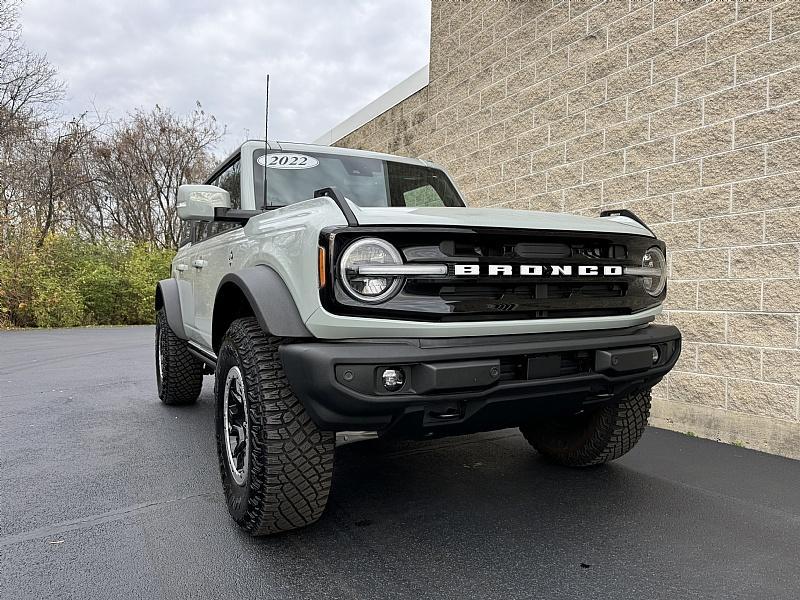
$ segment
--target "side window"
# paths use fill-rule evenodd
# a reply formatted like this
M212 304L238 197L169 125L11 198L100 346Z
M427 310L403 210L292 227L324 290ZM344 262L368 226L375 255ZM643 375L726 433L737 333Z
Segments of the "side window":
M231 209L241 209L241 164L239 159L238 159L221 174L215 183L217 186L229 192L231 203Z
M206 222L202 221L197 221L194 223L195 233L195 242L200 242L206 239L210 234L210 227L211 223Z
M229 165L224 171L213 180L206 182L224 189L230 194L231 209L241 209L241 167L240 160L238 157L234 162ZM219 234L241 227L238 223L228 222L201 222L199 221L192 224L194 235L194 241L197 243ZM185 243L181 237L181 244Z
M178 247L180 248L190 243L192 238L192 230L193 224L188 221L184 221L181 226L181 230Z
M215 236L241 227L238 223L228 222L207 222L199 221L194 223L195 231L195 242L198 243Z

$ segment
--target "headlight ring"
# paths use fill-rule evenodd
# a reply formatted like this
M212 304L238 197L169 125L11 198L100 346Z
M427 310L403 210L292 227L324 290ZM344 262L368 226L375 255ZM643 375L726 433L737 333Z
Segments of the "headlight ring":
M394 296L398 292L402 282L402 277L396 276L386 276L362 275L358 273L358 267L368 265L403 265L403 260L401 254L394 246L384 240L377 238L362 238L353 242L345 249L339 261L340 280L346 292L352 297L359 301L374 304L383 302Z
M650 295L655 297L660 295L665 289L667 277L667 269L666 258L663 251L658 247L655 246L648 249L644 254L642 258L642 268L648 270L651 274L642 277L642 282L646 292Z

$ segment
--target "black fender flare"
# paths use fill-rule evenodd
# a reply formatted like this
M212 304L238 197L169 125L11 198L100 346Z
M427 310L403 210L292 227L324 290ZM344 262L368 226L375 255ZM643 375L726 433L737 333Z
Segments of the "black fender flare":
M218 303L226 289L235 286L243 295L262 329L273 336L296 338L309 338L313 337L304 324L292 295L282 277L271 266L259 265L226 274L221 280L216 293L213 315L214 330L211 337L215 340L220 340L225 331L216 331L218 319Z
M180 298L177 280L170 278L158 282L156 286L155 295L155 310L158 311L163 307L165 310L168 324L177 337L185 340L189 338L186 334L182 317Z

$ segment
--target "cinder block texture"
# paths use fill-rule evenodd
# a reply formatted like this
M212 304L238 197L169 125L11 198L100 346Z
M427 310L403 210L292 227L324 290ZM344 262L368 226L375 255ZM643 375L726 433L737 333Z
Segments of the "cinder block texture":
M430 85L336 143L340 145L422 157L446 166L472 206L494 206L595 215L606 207L626 207L642 215L667 243L671 275L666 315L660 320L682 327L686 354L656 394L672 428L730 440L749 418L768 439L785 439L786 431L800 432L800 62L800 12L796 0L681 1L577 0L432 0ZM765 442L759 448L785 453L785 444Z

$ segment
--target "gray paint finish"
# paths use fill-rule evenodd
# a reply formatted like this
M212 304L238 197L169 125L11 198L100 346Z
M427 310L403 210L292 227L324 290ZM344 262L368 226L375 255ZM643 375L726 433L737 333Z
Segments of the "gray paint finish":
M431 324L411 321L333 315L322 308L318 292L317 256L320 233L324 228L347 225L343 213L329 197L311 199L266 212L250 219L245 227L180 249L173 263L193 263L194 258L200 257L209 263L202 269L179 273L182 306L193 305L194 321L185 323L188 337L209 350L212 346L211 318L213 298L220 281L229 273L248 268L266 266L273 270L285 284L305 327L312 336L320 339L478 336L621 328L650 322L662 311L661 306L631 315L558 319L493 320ZM430 225L477 228L487 227L532 230L624 233L652 237L648 230L632 220L624 218L592 218L555 213L473 208L361 208L349 202L359 224L402 226ZM290 152L319 151L431 166L437 166L421 160L365 151L281 142L270 142L270 148ZM253 153L263 149L264 141L252 140L242 145L241 180L242 208L255 209Z
M502 228L528 230L599 232L639 235L653 237L652 233L631 219L593 218L561 213L553 213L522 210L479 208L411 208L401 207L379 208L375 207L363 208L354 205L353 209L361 225L425 225L454 226L481 228Z

